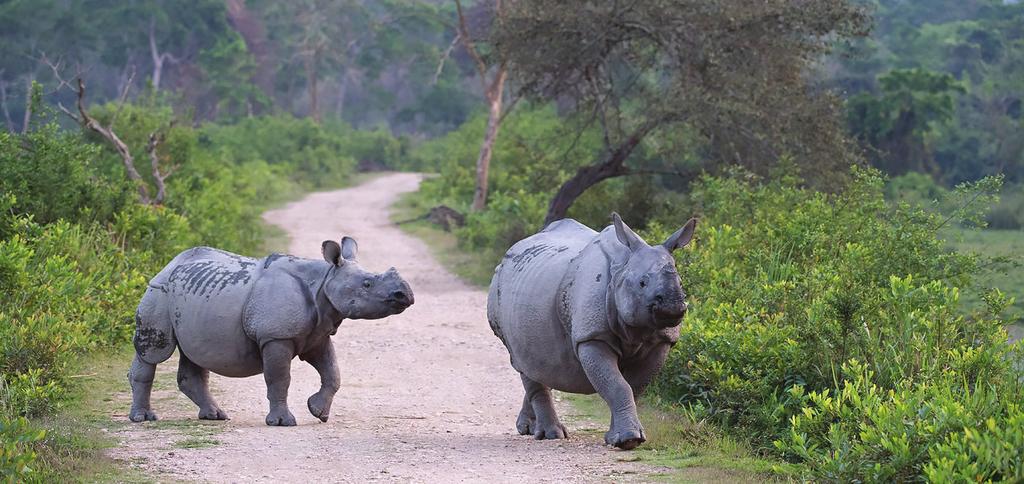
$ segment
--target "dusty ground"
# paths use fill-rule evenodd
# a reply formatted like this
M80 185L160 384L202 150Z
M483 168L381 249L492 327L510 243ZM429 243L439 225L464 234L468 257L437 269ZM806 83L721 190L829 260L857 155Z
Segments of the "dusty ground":
M403 314L378 321L345 321L334 338L342 373L342 386L334 403L329 423L321 423L307 412L304 400L318 389L319 379L312 367L294 359L289 403L299 425L291 428L265 427L266 398L263 376L235 379L211 376L215 395L232 420L225 422L198 422L193 405L174 388L175 361L160 365L153 405L161 422L117 425L121 444L112 454L160 480L198 480L216 482L358 482L370 480L411 482L643 481L659 470L630 461L632 454L604 447L600 437L606 424L575 416L564 404L560 410L573 438L565 441L538 441L515 434L514 423L523 394L519 379L508 363L507 353L485 323L486 292L463 284L433 260L426 246L389 223L388 208L400 194L416 190L421 177L414 174L390 174L350 189L312 194L283 208L265 213L266 220L283 228L290 236L290 253L319 258L321 240L351 235L360 243L359 263L369 270L382 271L394 265L414 289L416 304ZM128 394L117 396L123 404Z

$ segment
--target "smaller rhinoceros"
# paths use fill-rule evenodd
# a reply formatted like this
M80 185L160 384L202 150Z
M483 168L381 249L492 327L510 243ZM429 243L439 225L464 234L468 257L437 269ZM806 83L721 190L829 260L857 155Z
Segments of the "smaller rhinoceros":
M380 275L363 270L355 260L358 247L355 240L345 236L340 243L329 240L322 243L322 253L326 262L276 254L258 260L207 247L189 249L176 256L150 283L136 311L136 330L133 340L136 354L128 374L133 399L129 417L134 422L157 419L149 403L156 365L168 359L177 346L180 356L177 378L179 389L199 407L199 418L220 420L229 418L216 404L208 388L209 371L229 377L244 377L264 373L270 410L265 420L267 425L292 426L297 424L287 405L291 360L297 355L320 373L321 388L306 401L310 412L325 423L329 418L331 404L341 382L331 339L343 319L377 319L400 313L414 303L412 290L393 267Z
M650 246L612 213L613 224L599 233L569 218L553 222L542 231L513 245L495 270L489 292L487 314L491 328L509 351L512 366L520 373L526 394L516 424L519 433L541 439L566 438L566 430L557 417L550 393L551 388L571 393L600 394L612 412L610 429L605 435L605 443L629 450L646 440L634 402L661 368L670 349L679 337L679 325L688 307L671 252L690 243L697 222L693 218L660 245Z

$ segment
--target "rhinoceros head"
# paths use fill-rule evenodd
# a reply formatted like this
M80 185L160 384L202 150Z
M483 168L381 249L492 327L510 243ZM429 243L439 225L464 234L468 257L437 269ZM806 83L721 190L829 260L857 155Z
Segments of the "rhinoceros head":
M413 304L414 296L409 284L403 279L393 267L382 273L372 273L361 268L356 260L358 245L354 239L346 236L342 238L341 245L332 240L323 241L322 252L325 259L333 265L324 283L324 291L331 304L344 316L351 319L377 319L400 313Z
M613 301L620 320L628 325L636 327L666 328L678 325L687 310L686 295L682 288L671 252L689 244L695 229L696 219L691 219L681 228L670 236L660 245L650 246L624 223L617 213L612 213L613 225L618 242L626 247L625 260L613 266L612 281Z

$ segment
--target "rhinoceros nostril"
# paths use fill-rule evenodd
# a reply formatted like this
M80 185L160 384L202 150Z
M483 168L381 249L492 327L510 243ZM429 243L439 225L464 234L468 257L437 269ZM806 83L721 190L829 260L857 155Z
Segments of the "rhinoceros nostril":
M407 294L403 291L399 290L400 291L395 291L391 293L391 298L399 302L405 302L409 299L408 298Z
M655 299L655 303L659 305L663 304L664 300L664 297L661 295L656 295L654 299Z

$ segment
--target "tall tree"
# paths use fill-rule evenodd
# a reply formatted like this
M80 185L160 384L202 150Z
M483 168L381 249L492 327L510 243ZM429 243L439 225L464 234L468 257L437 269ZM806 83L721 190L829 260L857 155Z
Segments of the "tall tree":
M344 68L354 57L353 53L373 32L374 20L363 3L356 0L296 0L283 3L275 4L269 8L269 13L274 22L282 43L291 47L296 58L300 61L305 74L310 104L309 111L312 118L318 122L321 118L319 81L325 70Z
M476 162L476 186L471 210L480 211L485 208L488 190L488 175L495 142L496 142L501 122L508 110L503 110L503 102L505 95L505 86L508 74L506 62L492 56L484 56L476 45L482 41L472 35L461 1L456 0L457 22L456 40L463 47L474 63L488 107L488 117L484 136ZM505 10L503 0L493 0L493 12L483 12L493 22L500 22Z
M81 7L95 12L93 23L103 41L102 46L108 62L138 63L150 70L149 80L155 90L163 88L169 65L192 64L197 60L201 50L215 45L226 36L234 34L227 21L225 4L220 0L138 0L130 1L100 0L90 0Z
M934 176L939 175L926 137L936 125L951 120L954 113L954 95L963 92L965 88L950 75L934 73L923 69L892 70L878 79L882 93L878 97L867 94L859 94L848 99L848 119L852 133L867 145L876 148L872 158L879 167L894 175L900 175L910 171L924 172Z
M603 155L595 163L582 167L562 185L550 203L546 222L561 219L578 196L600 181L633 173L627 162L646 139L686 131L704 139L707 164L738 164L762 171L769 161L790 155L803 166L807 176L824 175L855 160L837 115L837 103L828 93L816 91L805 78L807 73L836 40L864 34L868 23L867 14L851 0L771 0L757 3L740 0L647 0L642 2L594 1L570 9L558 0L521 0L511 4L491 38L522 93L534 98L554 100L602 129L604 140Z

